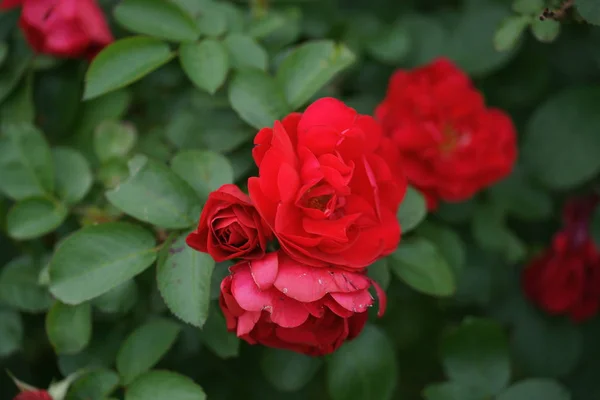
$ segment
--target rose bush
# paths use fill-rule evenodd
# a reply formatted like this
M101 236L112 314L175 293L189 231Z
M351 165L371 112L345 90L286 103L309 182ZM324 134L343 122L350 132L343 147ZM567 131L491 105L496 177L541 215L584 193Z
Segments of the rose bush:
M598 9L595 0L362 1L100 0L0 0L0 371L0 399L32 400L295 399L336 400L481 400L590 400L598 397L599 269L600 85Z

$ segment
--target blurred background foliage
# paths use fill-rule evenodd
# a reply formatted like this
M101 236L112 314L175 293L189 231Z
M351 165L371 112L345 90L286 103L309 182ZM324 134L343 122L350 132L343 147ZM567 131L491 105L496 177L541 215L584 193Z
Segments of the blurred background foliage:
M51 160L55 171L54 193L60 201L13 192L7 175L1 174L0 237L0 370L8 369L20 379L40 387L87 366L99 367L76 381L66 398L82 400L124 396L119 386L149 367L176 372L194 379L211 399L326 399L533 400L600 399L600 353L598 317L578 326L562 317L547 317L524 299L519 285L522 265L547 244L559 226L561 205L567 196L595 189L600 166L600 27L600 8L585 0L553 19L539 20L545 8L560 10L562 2L537 0L303 0L206 1L172 0L196 18L202 33L228 51L228 66L212 65L205 75L186 74L183 46L178 57L157 64L147 76L124 87L83 102L86 62L32 55L16 28L17 10L0 14L0 126L4 131L15 122L34 122L44 134L42 139L32 133L25 144L0 136L0 165L24 148L37 160ZM420 195L408 195L400 218L406 231L400 251L369 270L388 292L388 311L383 319L374 318L361 336L324 360L240 343L232 334L226 334L223 318L216 310L219 283L227 269L218 264L212 276L211 313L202 329L175 322L158 290L154 267L92 300L72 308L54 300L48 290L47 264L58 242L82 226L123 218L121 211L104 194L129 179L128 160L137 153L167 163L184 179L192 167L203 180L192 187L201 200L222 183L234 181L243 186L247 177L256 173L249 153L257 125L305 105L309 98L296 97L297 104L282 105L269 85L284 84L286 93L301 91L307 76L292 84L284 61L297 44L326 39L336 42L328 55L335 71L309 99L332 95L369 115L385 93L388 79L395 69L420 66L438 56L450 57L470 74L490 105L509 111L519 131L520 154L518 164L510 177L465 203L442 205L438 213L426 216ZM144 33L113 0L101 1L117 38L130 36L132 30ZM0 398L9 400L16 391L7 375L0 374ZM406 270L430 267L425 283L410 281ZM172 230L153 224L156 237L163 241ZM451 297L429 296L441 288L450 287ZM248 66L258 73L261 78L247 78ZM142 356L142 365L127 365Z

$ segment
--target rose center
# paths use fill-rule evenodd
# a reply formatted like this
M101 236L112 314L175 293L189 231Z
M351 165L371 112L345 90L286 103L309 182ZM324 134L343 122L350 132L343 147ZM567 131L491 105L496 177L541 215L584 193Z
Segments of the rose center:
M460 133L449 124L445 124L442 130L442 141L440 147L440 149L443 154L447 154L453 151L456 147L459 141Z
M316 209L321 211L325 211L332 196L333 195L323 195L321 196L317 196L309 198L307 202L307 207L309 208Z

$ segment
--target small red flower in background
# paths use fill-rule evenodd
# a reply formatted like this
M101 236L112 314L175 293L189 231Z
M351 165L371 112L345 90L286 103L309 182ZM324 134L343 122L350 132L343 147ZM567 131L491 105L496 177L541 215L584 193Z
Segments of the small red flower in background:
M408 71L400 69L391 77L386 97L376 110L376 117L382 124L384 133L397 147L402 157L402 166L410 183L420 190L427 197L429 209L436 209L439 200L454 202L467 200L477 192L509 174L516 159L517 150L515 129L509 116L500 110L486 108L482 95L475 88L467 75L447 59L438 59L428 65Z
M283 250L293 258L305 264L323 267L334 265L342 268L360 270L395 250L400 239L400 227L395 216L406 189L403 175L395 176L381 155L377 153L381 138L381 128L372 117L358 114L355 110L332 98L323 98L310 105L303 114L294 113L275 123L273 128L263 128L255 135L253 157L259 169L259 177L250 178L248 182L249 194L256 208L273 231Z
M36 52L62 57L72 57L76 58L83 57L91 59L103 48L112 42L113 38L103 13L94 0L23 0L19 1L5 0L0 4L0 8L9 8L22 5L22 10L19 25L29 43Z
M231 184L227 184L210 194L201 215L197 230L188 235L186 242L192 248L209 254L218 262L235 258L252 259L264 257L268 239L272 236L269 228L260 216L252 204L250 198L236 186Z
M551 247L542 254L533 260L523 273L523 285L526 295L541 308L551 314L567 314L574 321L580 322L593 316L597 313L600 307L600 254L589 233L589 221L597 202L595 196L583 199L577 200L568 203L563 214L564 228L555 235Z
M269 253L263 259L246 262L241 262L230 268L231 274L222 281L221 288L220 305L226 319L228 330L236 333L241 338L251 344L259 343L271 347L286 349L314 356L329 354L337 349L345 341L354 338L362 331L368 316L367 310L374 302L368 291L372 281L363 274L336 269L311 267L295 261L281 251L276 253ZM384 312L385 302L385 294L376 286L381 302L380 315Z
M48 392L43 390L38 390L40 391L25 391L18 394L13 400L53 400L49 393Z

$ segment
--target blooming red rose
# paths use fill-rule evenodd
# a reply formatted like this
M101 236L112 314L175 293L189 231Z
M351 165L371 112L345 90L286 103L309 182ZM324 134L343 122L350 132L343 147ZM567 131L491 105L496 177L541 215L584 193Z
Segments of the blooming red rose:
M509 174L516 159L516 133L510 118L502 111L485 107L483 97L474 87L467 75L447 59L438 59L430 64L410 71L399 70L391 78L386 97L376 110L376 117L382 123L384 135L392 139L402 155L402 167L405 171L408 181L425 195L430 209L435 209L439 199L452 202L467 200L477 192Z
M199 251L208 253L218 262L237 258L252 259L264 257L268 239L272 236L269 228L255 209L249 197L236 186L231 184L226 184L210 194L201 214L197 230L189 234L186 241L189 246Z
M338 269L312 267L299 263L280 251L276 253L269 253L263 259L241 262L230 268L231 274L222 281L221 288L220 305L226 319L228 330L236 332L238 336L251 344L259 343L271 347L287 349L311 355L323 355L335 351L344 341L356 337L365 325L367 318L367 310L374 302L368 290L372 282L362 273L350 272ZM376 286L381 302L380 315L385 311L385 294Z
M53 400L49 393L47 391L41 390L39 391L25 391L18 394L13 400Z
M332 98L323 98L310 105L303 114L294 113L275 123L273 128L262 128L254 139L253 157L259 169L259 177L248 179L249 195L257 209L276 235L282 248L293 258L306 264L316 266L334 265L350 269L362 269L379 258L389 254L396 248L400 238L400 228L396 218L396 212L405 192L406 184L402 182L402 176L393 176L388 165L377 151L381 137L381 128L372 117L357 114L355 110Z
M61 57L85 57L89 59L93 58L100 50L113 41L113 38L103 13L94 0L22 0L23 7L19 24L28 41L35 51ZM2 3L5 7L17 5L16 1L6 1Z

